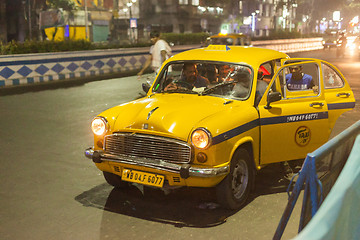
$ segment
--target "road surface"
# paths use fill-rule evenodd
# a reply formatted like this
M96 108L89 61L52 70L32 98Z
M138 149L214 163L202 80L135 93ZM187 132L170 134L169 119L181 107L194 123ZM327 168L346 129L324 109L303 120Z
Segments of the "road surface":
M214 194L211 190L197 189L183 189L166 195L156 193L152 196L143 196L141 187L134 187L124 192L117 191L106 183L102 175L90 160L84 158L84 149L93 144L90 122L95 115L108 108L137 98L145 78L138 80L135 76L76 84L70 83L55 84L54 87L40 88L28 88L24 91L2 91L0 98L0 183L0 238L4 240L26 239L31 240L47 240L84 239L88 240L109 239L157 239L200 239L272 239L287 202L286 190L288 182L277 169L267 168L259 173L255 190L248 204L238 211L230 211L219 208L214 203ZM360 119L360 61L358 56L347 55L342 59L335 59L335 50L290 54L297 57L313 57L323 59L335 64L345 75L350 83L357 99L356 108L340 117L336 125L332 137ZM296 235L300 209L299 202L282 238L289 239Z

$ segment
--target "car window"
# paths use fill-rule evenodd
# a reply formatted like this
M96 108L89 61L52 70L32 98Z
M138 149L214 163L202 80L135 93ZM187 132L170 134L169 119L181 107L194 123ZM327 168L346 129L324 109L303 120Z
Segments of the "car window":
M234 39L230 38L212 38L211 44L218 45L233 45Z
M267 62L260 65L259 70L259 78L264 81L268 83L270 82L274 74L273 64L272 66L271 62Z
M274 91L281 92L283 98L287 98L310 97L319 95L320 88L319 87L319 66L315 63L302 63L300 64L294 64L290 66L284 68L278 73L276 81L272 84L271 90Z
M324 63L322 63L323 74L324 84L325 89L340 88L342 88L344 85L344 81L338 73L338 72L328 65Z
M162 93L192 93L239 99L243 100L248 98L250 94L252 86L253 73L252 69L248 66L237 64L218 62L189 61L185 62L172 62L166 65L159 75L154 85L153 92Z

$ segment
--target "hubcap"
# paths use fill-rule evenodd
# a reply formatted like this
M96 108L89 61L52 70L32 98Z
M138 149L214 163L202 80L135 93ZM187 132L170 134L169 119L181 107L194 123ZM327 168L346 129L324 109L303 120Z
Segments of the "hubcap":
M240 160L236 165L233 172L232 177L232 188L233 194L236 199L240 199L244 193L246 189L248 184L249 174L248 168L246 162L242 160Z

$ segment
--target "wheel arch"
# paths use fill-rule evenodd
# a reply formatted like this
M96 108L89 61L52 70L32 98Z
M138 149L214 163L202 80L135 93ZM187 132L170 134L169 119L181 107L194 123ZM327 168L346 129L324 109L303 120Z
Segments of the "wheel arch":
M250 156L252 161L251 160L253 170L256 172L256 165L254 153L254 145L253 147L254 142L253 138L249 137L247 137L240 139L234 146L234 147L231 153L231 160L234 157L239 149L243 148L247 150Z

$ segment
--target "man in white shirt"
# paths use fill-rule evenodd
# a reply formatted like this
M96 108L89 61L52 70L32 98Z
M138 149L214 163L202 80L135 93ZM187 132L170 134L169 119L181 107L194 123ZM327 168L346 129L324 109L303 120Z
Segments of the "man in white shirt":
M150 55L140 72L138 74L139 78L143 73L150 65L151 64L153 71L157 74L164 61L168 59L171 55L171 49L167 42L161 39L160 38L160 33L157 31L152 31L150 34L150 39L153 44L150 49Z

